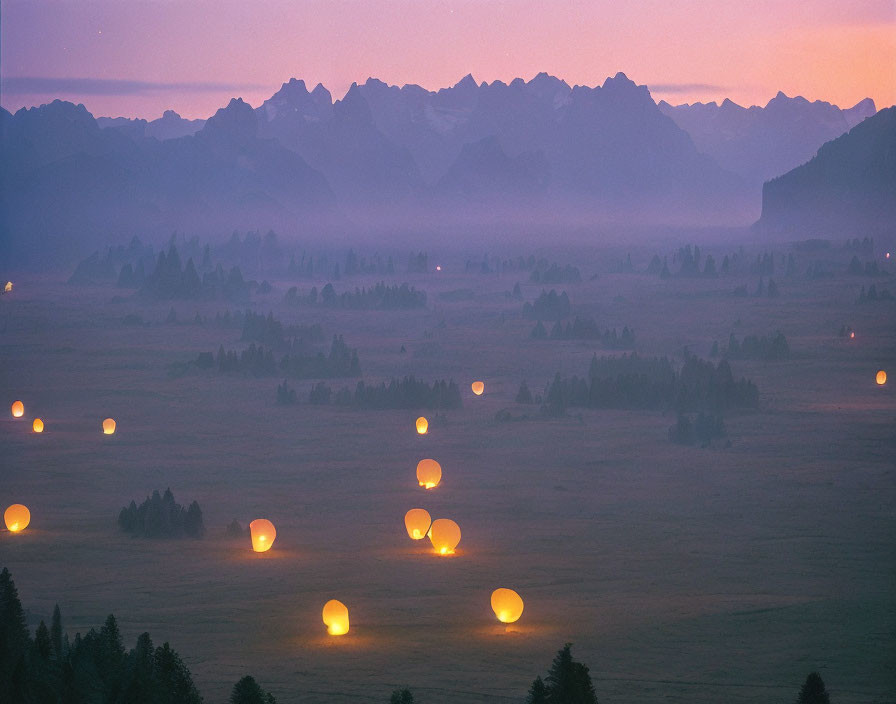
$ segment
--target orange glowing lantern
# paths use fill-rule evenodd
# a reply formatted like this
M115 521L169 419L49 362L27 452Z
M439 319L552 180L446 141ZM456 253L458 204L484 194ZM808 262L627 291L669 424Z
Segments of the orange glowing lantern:
M418 434L422 435L428 433L428 422L426 418L421 416L416 421L416 430Z
M440 482L442 474L442 470L440 464L436 461L432 459L423 459L418 463L416 471L417 478L420 486L429 489L436 487Z
M4 287L4 292L8 293L13 291L13 284L11 281L7 281ZM889 253L887 256L889 257Z
M4 521L9 531L14 533L23 531L30 524L30 511L26 506L19 504L13 504L7 508L4 514Z
M22 401L17 400L12 403L11 410L12 416L18 418L24 416L24 406Z
M504 623L512 623L517 621L520 617L524 608L524 604L522 599L517 592L511 589L503 588L498 588L491 594L491 606L498 620Z
M481 381L474 381L471 386L472 390L475 395L480 396L484 393L484 383Z
M250 522L250 531L253 550L256 552L265 552L270 549L276 537L276 530L273 524L267 519L256 519Z
M876 377L876 383L881 386L885 385L887 380L887 375L886 371L881 369L877 372Z
M116 427L116 423L114 419L110 418L106 418L102 424L103 433L107 435L111 435L115 433Z
M437 519L432 524L429 533L430 539L437 553L441 555L445 555L454 554L456 547L460 541L461 537L461 532L457 523L449 519Z
M41 418L34 418L32 426L33 432L38 433L42 433L44 429L44 423Z
M425 538L430 528L432 521L430 514L424 509L417 508L407 511L405 518L405 523L406 529L410 537L414 540L419 540Z
M323 621L330 635L345 635L349 630L349 613L347 607L340 601L334 599L327 602L323 607L322 616Z

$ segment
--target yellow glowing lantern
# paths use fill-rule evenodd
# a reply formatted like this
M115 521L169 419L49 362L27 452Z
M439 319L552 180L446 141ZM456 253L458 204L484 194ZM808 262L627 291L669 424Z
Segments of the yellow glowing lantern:
M499 621L503 623L513 623L519 619L524 609L524 604L522 599L517 592L511 589L503 588L499 588L494 590L491 596L491 606Z
M472 390L475 395L480 396L484 393L484 383L481 381L474 381L471 386Z
M416 430L418 434L422 435L428 433L428 422L426 418L421 416L416 421Z
M418 463L416 471L417 478L420 486L429 489L436 487L440 482L442 474L442 470L440 464L436 461L432 459L423 459Z
M876 383L881 386L885 385L887 378L887 374L885 370L879 370L876 375Z
M38 433L42 433L44 429L44 423L41 418L34 418L32 426L33 432Z
M13 284L11 281L7 281L4 287L4 291L7 293L11 292L13 289Z
M11 410L12 416L18 418L24 416L24 406L22 401L17 400L12 403Z
M432 524L429 532L429 536L434 548L438 554L443 555L453 554L461 538L461 532L457 523L449 519L437 519Z
M276 530L272 522L266 519L256 519L250 522L250 531L253 550L256 552L265 552L270 549L276 537Z
M347 607L340 601L334 599L327 602L323 607L322 616L323 621L330 635L343 635L349 631L349 613Z
M426 537L432 522L431 515L424 509L417 508L407 511L405 518L405 523L408 534L414 540L419 540Z
M111 435L115 433L116 428L116 424L115 420L111 418L107 418L102 422L103 433L107 435Z
M4 514L4 519L6 526L10 532L21 532L30 524L30 511L26 506L19 504L13 504L7 508Z

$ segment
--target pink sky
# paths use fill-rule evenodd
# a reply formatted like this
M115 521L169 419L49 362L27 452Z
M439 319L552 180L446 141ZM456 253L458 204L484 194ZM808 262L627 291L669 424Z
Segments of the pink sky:
M0 68L4 81L1 105L12 110L58 97L83 103L96 115L156 117L168 107L187 117L206 117L236 94L257 106L291 77L303 78L310 87L321 81L338 99L352 83L374 76L393 84L416 83L432 90L452 84L469 72L479 81L527 79L544 70L573 84L595 85L619 71L650 87L654 98L676 103L730 98L743 105L764 104L779 91L849 106L870 95L880 108L896 103L896 2L892 0L752 0L743 3L724 0L643 0L639 2L594 2L567 0L107 0L89 1L3 0ZM35 92L33 79L95 79L70 86L57 80L49 94Z

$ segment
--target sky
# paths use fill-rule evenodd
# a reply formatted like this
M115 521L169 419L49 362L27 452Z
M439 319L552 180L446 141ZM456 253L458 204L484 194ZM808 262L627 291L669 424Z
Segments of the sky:
M848 106L871 96L880 108L896 104L896 0L612 0L55 0L3 0L0 12L0 103L10 111L59 98L84 103L94 115L157 118L167 108L191 118L206 117L237 95L256 107L291 77L304 79L309 89L321 81L339 99L352 84L373 76L391 84L415 83L431 90L449 86L470 72L479 81L528 79L543 70L572 84L595 85L620 71L672 104L730 98L741 105L766 104L778 91Z

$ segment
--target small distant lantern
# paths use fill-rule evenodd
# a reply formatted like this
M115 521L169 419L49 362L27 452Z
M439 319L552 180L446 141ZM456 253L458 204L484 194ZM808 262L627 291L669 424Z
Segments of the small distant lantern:
M441 266L439 265L436 266L436 271L440 272L441 270Z
M405 517L405 523L406 529L412 540L420 540L426 537L432 523L431 515L424 509L416 508L408 511Z
M524 606L523 600L517 592L511 589L503 588L498 588L491 594L491 606L498 620L504 623L512 623L517 621L523 612Z
M881 386L885 385L887 380L887 374L885 370L882 369L877 372L876 377L876 383Z
M13 504L7 508L4 514L4 519L6 526L9 531L14 533L23 531L30 524L30 512L28 508L21 504Z
M111 418L106 418L102 424L103 433L107 435L111 435L115 433L116 427L116 421Z
M432 459L422 459L417 466L416 473L419 485L427 489L431 489L437 486L440 482L442 474L442 470L440 464L436 461Z
M13 417L19 418L24 415L24 403L20 400L15 400L11 407L11 412Z
M886 256L885 254L886 259L889 259L890 257L890 252L886 252ZM11 286L11 284L7 284L10 286Z
M421 416L416 421L416 430L418 434L422 435L428 433L428 422L426 418Z
M853 331L851 331L849 336L851 340L855 338L855 332Z
M481 381L474 381L471 386L472 390L475 395L480 396L484 393L484 383Z
M328 634L336 636L346 634L349 630L349 613L347 608L341 601L333 599L329 601L324 605L322 613L322 619L327 628Z
M250 522L250 531L253 550L256 552L265 552L270 549L276 537L276 530L272 522L266 519L256 519Z
M430 539L437 553L441 555L447 555L454 554L456 546L459 544L461 537L461 532L457 523L450 519L438 519L433 522L429 532Z
M8 293L13 291L13 284L11 281L7 281L4 287L4 292ZM887 256L889 257L889 253Z
M41 418L34 418L32 426L33 432L38 433L42 433L44 429L44 423Z

